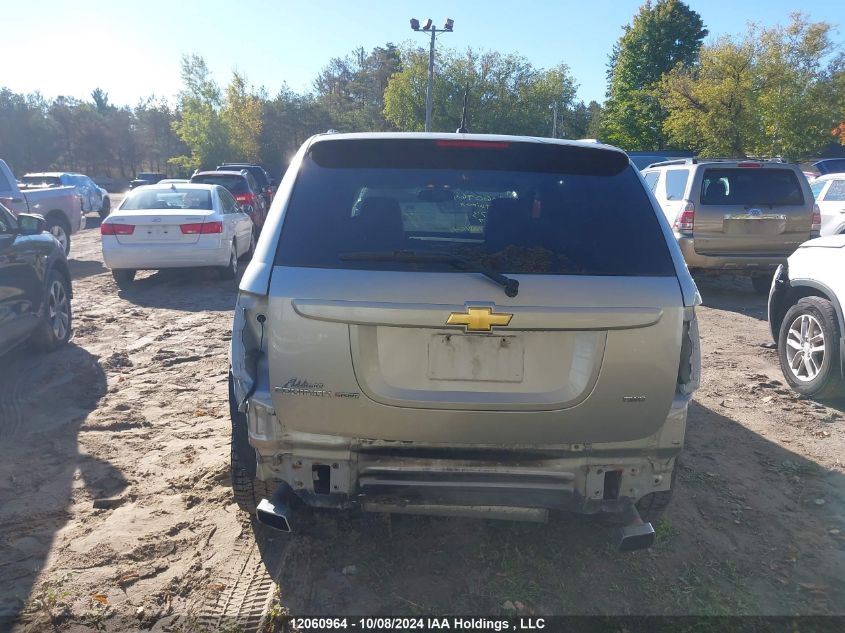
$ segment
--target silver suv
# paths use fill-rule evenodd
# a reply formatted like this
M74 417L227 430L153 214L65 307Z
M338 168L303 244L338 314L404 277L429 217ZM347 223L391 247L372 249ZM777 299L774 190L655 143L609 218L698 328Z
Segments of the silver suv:
M552 510L615 514L625 528L618 534L622 550L648 546L654 532L643 521L666 505L684 438L688 402L698 383L700 359L695 306L701 301L669 227L624 152L605 145L520 137L391 133L319 135L304 143L282 181L254 256L242 279L234 320L231 352L232 474L235 500L263 522L288 531L294 520L290 502L325 508L544 521Z
M821 218L807 179L797 165L773 161L692 159L656 162L643 170L643 176L671 225L688 266L692 271L729 272L749 275L756 291L762 294L768 293L774 270L805 241L819 235Z

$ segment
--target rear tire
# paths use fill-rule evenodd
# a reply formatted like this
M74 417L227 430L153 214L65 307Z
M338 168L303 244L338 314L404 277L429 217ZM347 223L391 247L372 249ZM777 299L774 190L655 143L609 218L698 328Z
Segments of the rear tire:
M248 433L246 416L237 410L234 393L233 381L230 373L229 380L229 400L232 429L230 455L230 469L233 498L240 509L254 515L258 503L264 498L269 498L275 490L276 485L272 482L265 482L254 477L255 467L249 468L243 460L241 453L249 451L255 460L254 449L248 444Z
M220 268L219 271L220 277L225 280L232 280L237 278L238 270L238 259L236 253L236 246L234 240L233 240L230 252L229 263L225 266Z
M751 277L751 281L755 294L767 296L770 290L772 281L772 275L756 275Z
M52 351L66 344L70 339L72 328L72 312L70 296L70 287L66 279L54 269L49 273L46 284L43 309L44 313L42 322L32 334L33 344L42 352Z
M99 213L100 219L105 219L109 215L110 211L110 199L108 196L104 196L102 204Z
M131 287L137 271L130 269L114 269L111 271L114 280L119 289L126 290Z
M801 299L787 311L782 321L778 341L778 356L784 377L795 391L809 398L823 399L841 395L843 383L839 362L840 354L840 336L838 320L834 307L827 299L812 296ZM806 349L804 338L817 340L809 341L811 349L821 344L823 351L809 354L807 362L816 372L814 376L810 376L804 361ZM806 322L809 326L805 337L802 338L802 322ZM793 369L792 363L798 364L797 368Z
M52 234L59 242L62 246L66 256L69 254L71 243L71 230L67 220L64 216L58 213L52 213L46 219L46 230Z

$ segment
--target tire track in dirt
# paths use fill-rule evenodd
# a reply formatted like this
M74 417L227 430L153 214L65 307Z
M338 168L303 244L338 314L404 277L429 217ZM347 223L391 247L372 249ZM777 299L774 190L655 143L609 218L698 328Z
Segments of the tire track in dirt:
M234 624L245 633L256 633L262 629L275 593L275 583L268 571L258 546L252 535L251 523L246 519L243 524L243 529L249 536L238 540L235 549L235 558L228 567L232 572L220 579L225 588L214 596L209 596L199 610L198 623L202 630L217 631Z

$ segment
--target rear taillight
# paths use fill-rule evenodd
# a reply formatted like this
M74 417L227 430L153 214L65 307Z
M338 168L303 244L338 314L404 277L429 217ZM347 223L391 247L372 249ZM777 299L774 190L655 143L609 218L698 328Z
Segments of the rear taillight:
M814 204L813 209L811 223L811 232L818 234L821 229L821 213L818 204Z
M101 235L131 235L134 233L135 225L107 223L100 224Z
M250 204L250 205L254 204L255 199L253 193L243 193L241 194L237 194L234 196L236 201L242 205Z
M215 221L213 222L184 224L180 225L181 232L186 235L197 234L217 234L222 233L222 222Z
M694 228L695 210L694 204L691 202L686 202L685 206L679 213L673 225L674 230L681 235L686 236L692 236Z

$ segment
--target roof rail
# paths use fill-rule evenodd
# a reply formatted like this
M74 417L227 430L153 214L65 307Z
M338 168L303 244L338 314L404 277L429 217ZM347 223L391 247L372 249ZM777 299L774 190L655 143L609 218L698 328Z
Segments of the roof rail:
M729 158L717 157L713 158L701 157L679 159L650 163L645 169L657 167L676 165L690 165L706 163L735 162L750 162L773 163L781 164L786 162L781 157L777 157L768 159L760 158Z
M649 164L646 169L654 167L666 166L675 165L695 164L697 162L695 158L687 158L685 159L677 159L657 162Z

